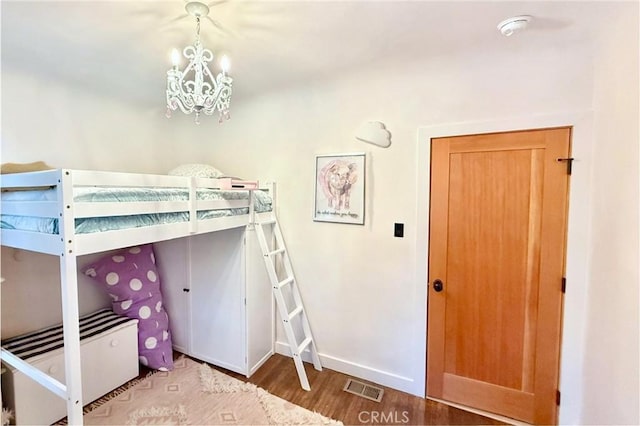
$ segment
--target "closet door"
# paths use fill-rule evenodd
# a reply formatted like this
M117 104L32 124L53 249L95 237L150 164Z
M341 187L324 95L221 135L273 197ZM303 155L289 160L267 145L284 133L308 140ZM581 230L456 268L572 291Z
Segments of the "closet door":
M429 396L500 414L529 423L554 425L557 421L557 397L563 298L562 286L566 248L567 205L569 184L567 164L557 160L569 158L571 128L555 128L432 139L431 215L429 261L427 392Z
M169 322L173 347L178 351L184 353L189 353L189 301L188 292L190 287L189 276L189 238L181 238L160 242L154 244L154 251L156 259L156 264L160 277L164 305L169 317Z
M190 237L191 288L189 294L190 299L191 335L190 354L197 358L242 374L246 374L245 277L244 252L244 227L215 232Z

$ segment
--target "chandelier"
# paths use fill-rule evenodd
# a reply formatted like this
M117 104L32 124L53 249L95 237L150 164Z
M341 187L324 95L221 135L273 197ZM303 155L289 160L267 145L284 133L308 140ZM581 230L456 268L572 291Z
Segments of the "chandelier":
M223 56L220 61L221 71L214 77L207 64L212 61L214 56L211 50L203 48L200 39L200 19L208 15L209 7L201 2L193 1L186 4L185 8L188 13L196 18L196 39L194 45L185 47L182 54L189 62L182 72L178 69L180 54L175 48L172 53L172 60L173 66L167 73L167 88L166 92L167 106L167 117L171 118L171 112L179 108L183 113L188 114L195 112L195 123L199 124L200 113L211 115L217 111L219 115L219 122L230 118L229 107L232 90L232 78L227 75L229 63L227 56Z

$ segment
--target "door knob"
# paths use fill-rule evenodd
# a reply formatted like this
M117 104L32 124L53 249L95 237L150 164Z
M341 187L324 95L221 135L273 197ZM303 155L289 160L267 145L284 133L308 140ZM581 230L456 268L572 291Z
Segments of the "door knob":
M436 279L433 283L433 288L436 292L440 292L442 291L444 286L442 281L440 279Z

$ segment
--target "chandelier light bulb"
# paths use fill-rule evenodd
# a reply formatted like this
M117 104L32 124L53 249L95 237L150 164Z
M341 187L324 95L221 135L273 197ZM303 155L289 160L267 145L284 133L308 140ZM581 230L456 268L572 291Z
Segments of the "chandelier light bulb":
M173 49L171 55L172 65L177 68L180 62L180 54L178 50L177 49Z
M227 73L229 70L230 65L230 61L228 57L225 55L223 55L220 62L221 68L224 73Z

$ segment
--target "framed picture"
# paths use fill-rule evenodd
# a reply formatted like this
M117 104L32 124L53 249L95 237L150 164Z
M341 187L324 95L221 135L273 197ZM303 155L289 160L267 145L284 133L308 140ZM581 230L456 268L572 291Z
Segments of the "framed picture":
M365 153L356 153L354 154L320 155L316 157L315 205L314 212L314 221L332 222L364 225L365 203Z

